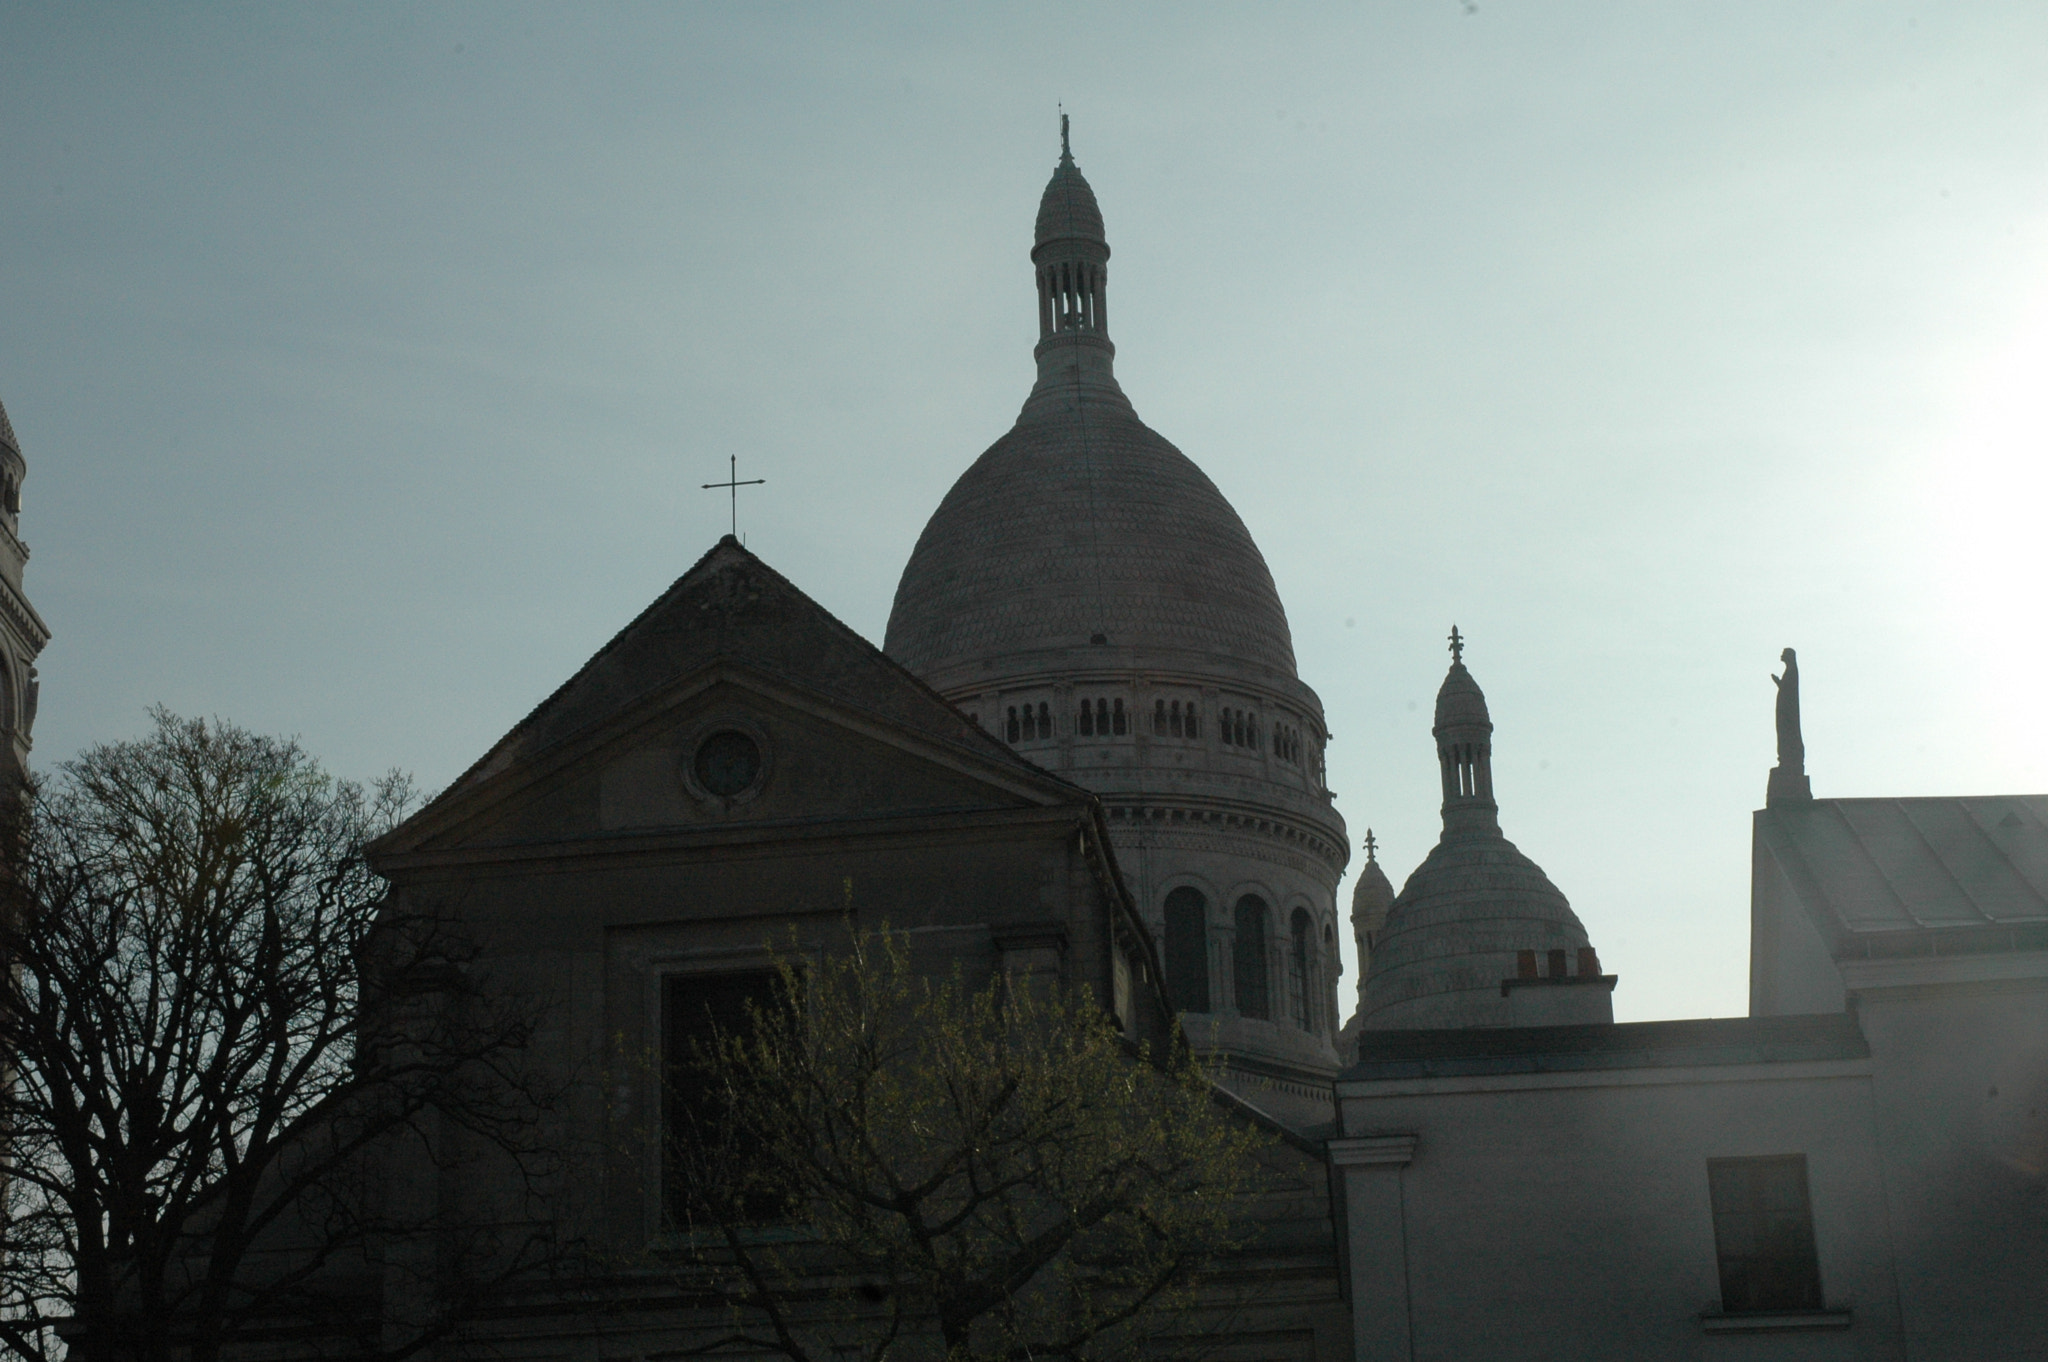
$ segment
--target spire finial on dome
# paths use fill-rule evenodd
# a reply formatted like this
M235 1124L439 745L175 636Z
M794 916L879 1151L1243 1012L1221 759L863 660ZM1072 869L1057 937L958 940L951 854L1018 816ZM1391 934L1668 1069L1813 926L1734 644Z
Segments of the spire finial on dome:
M1069 134L1069 116L1065 114L1061 105L1060 122L1060 129L1062 150L1061 161L1071 163L1072 159Z
M1372 829L1368 828L1365 835L1364 844L1368 863L1373 863L1376 859L1376 840Z
M1455 665L1462 665L1462 652L1466 643L1454 622L1448 641Z

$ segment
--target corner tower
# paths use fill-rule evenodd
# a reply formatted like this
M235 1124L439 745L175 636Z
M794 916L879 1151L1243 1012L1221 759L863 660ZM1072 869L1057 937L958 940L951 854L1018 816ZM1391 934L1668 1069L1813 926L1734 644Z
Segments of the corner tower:
M22 486L26 475L25 458L4 406L0 406L0 786L8 813L26 777L30 738L39 693L34 662L51 635L48 628L28 601L22 584L29 550L19 536Z
M1115 379L1107 316L1109 246L1095 195L1073 159L1062 119L1062 154L1040 201L1032 253L1037 296L1036 380L1014 425L958 479L924 529L898 584L884 650L1024 755L1101 796L1119 863L1162 948L1169 992L1196 1047L1225 1061L1233 1086L1279 1115L1306 1120L1328 1116L1328 1082L1336 1067L1337 886L1349 845L1322 774L1327 731L1318 697L1297 678L1288 624L1266 563L1234 509L1198 467L1141 421Z

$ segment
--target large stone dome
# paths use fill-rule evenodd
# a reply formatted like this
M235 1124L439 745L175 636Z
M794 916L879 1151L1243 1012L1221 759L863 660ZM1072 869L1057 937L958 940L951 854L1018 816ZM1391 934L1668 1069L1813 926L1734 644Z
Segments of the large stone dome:
M1207 476L1169 442L1145 426L1124 400L1055 389L1035 395L1016 424L960 477L927 524L901 576L884 649L920 676L945 677L967 662L980 666L1022 654L1103 644L1168 660L1205 656L1295 676L1295 662L1287 620L1268 568L1241 519Z
M1065 143L1061 157L1040 199L1031 253L1037 309L1036 380L1013 425L958 477L924 528L900 579L885 638L886 652L1026 758L1097 793L1121 874L1157 945L1169 995L1186 1014L1185 1036L1247 1101L1306 1127L1327 1121L1336 1062L1337 886L1349 843L1326 783L1321 702L1297 675L1288 622L1265 561L1229 501L1192 461L1139 419L1115 378L1107 320L1109 248L1098 203Z

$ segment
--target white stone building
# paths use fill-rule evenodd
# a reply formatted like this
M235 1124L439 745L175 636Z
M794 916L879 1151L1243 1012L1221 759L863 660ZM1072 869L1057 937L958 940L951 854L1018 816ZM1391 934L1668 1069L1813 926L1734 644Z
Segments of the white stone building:
M1473 817L1474 785L1446 776L1446 839L1379 922L1351 1063L1336 1082L1340 1130L1328 1145L1341 1193L1356 1362L1438 1358L2036 1358L2048 1356L2048 818L2048 797L1813 800L1802 768L1795 691L1767 806L1754 817L1750 1017L1685 1022L1529 1024L1607 997L1613 978L1569 968L1573 919L1547 880L1532 888L1527 865L1463 854L1467 878L1448 885L1440 861ZM1541 928L1565 934L1565 946L1524 955L1517 944Z

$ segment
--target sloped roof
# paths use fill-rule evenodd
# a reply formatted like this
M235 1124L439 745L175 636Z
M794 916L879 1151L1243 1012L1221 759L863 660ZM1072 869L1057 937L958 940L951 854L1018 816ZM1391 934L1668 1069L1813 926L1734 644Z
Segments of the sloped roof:
M2026 943L2048 940L2048 796L2008 796L1845 799L1781 802L1757 813L1759 836L1815 919L1839 950L1886 935L1935 933L1976 938L1966 949L2040 948Z
M1030 777L1034 784L1068 785L1015 753L727 535L428 806L430 810L514 764L589 731L675 680L718 661L737 662ZM1089 796L1072 786L1077 800Z

